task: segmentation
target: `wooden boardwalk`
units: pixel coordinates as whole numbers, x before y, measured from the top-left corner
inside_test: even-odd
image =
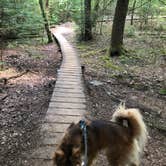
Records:
[[[41,145],[35,149],[30,156],[30,161],[23,165],[38,166],[52,166],[52,157],[57,145],[62,137],[64,132],[69,125],[69,124],[73,122],[77,122],[84,117],[86,107],[85,104],[85,100],[84,89],[82,81],[81,68],[78,56],[77,57],[76,51],[69,43],[65,38],[62,33],[66,32],[67,28],[61,27],[58,29],[52,29],[52,32],[58,41],[60,45],[63,57],[62,65],[58,72],[58,77],[56,83],[49,106],[45,119],[44,123],[43,123],[41,128],[41,132],[43,136]]]

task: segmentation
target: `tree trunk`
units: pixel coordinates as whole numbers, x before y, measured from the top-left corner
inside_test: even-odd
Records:
[[[99,0],[96,0],[93,10],[93,14],[92,19],[93,17],[92,21],[92,25],[95,27],[96,26],[96,22],[98,17],[99,5]]]
[[[84,0],[84,7],[85,19],[84,24],[85,28],[83,29],[85,29],[83,38],[85,41],[93,39],[92,38],[92,30],[91,15],[91,0]]]
[[[131,20],[130,24],[133,25],[134,14],[135,10],[136,0],[134,0],[132,8],[131,16]]]
[[[125,21],[128,9],[129,0],[118,0],[117,3],[116,7],[115,12],[113,23],[112,31],[111,42],[110,52],[110,56],[119,56],[122,52],[123,38],[125,23]]]
[[[102,17],[100,27],[100,35],[102,35],[103,25],[104,21],[105,11],[107,8],[107,2],[106,4],[107,0],[103,0],[102,13]]]
[[[45,5],[47,10],[49,7],[49,0],[46,0],[46,1]]]
[[[0,71],[3,70],[4,67],[3,62],[3,48],[0,48]]]
[[[48,43],[49,43],[53,42],[51,33],[49,29],[49,25],[46,14],[44,10],[43,1],[41,0],[39,0],[39,3],[43,18],[44,22],[45,29],[47,34],[48,39]]]
[[[81,39],[85,38],[84,37],[84,2],[83,1],[85,0],[81,0]]]

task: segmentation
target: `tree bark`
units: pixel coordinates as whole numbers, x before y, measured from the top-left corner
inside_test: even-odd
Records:
[[[83,1],[85,0],[81,0],[81,41],[84,37],[84,2]]]
[[[99,5],[99,0],[96,0],[93,10],[93,12],[92,19],[93,17],[92,21],[92,25],[95,27],[96,26],[96,22],[98,17]]]
[[[128,9],[129,0],[118,0],[117,3],[116,7],[115,12],[113,23],[112,32],[111,41],[110,52],[110,56],[118,56],[122,53],[123,39],[124,29],[125,25],[125,21]]]
[[[0,48],[0,70],[3,70],[4,69],[3,60],[3,48]]]
[[[132,8],[131,16],[131,20],[130,24],[133,25],[134,15],[135,10],[136,0],[134,0]]]
[[[45,5],[47,10],[49,7],[49,0],[46,0],[46,1]]]
[[[84,0],[84,8],[85,18],[84,25],[85,29],[84,27],[84,33],[83,40],[88,41],[86,40],[91,40],[92,38],[92,29],[91,14],[91,0]]]
[[[51,33],[49,29],[49,25],[46,14],[44,9],[43,2],[42,0],[39,0],[39,3],[43,18],[44,22],[45,29],[47,34],[48,39],[48,43],[49,43],[53,42]]]

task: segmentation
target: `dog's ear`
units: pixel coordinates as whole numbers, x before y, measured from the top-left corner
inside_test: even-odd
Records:
[[[70,159],[73,165],[77,166],[81,166],[81,147],[73,147],[72,151],[72,155]]]
[[[80,149],[80,147],[74,147],[72,150],[72,155],[75,157],[79,157],[81,152]]]
[[[65,155],[64,152],[60,149],[56,151],[54,155],[53,159],[55,162],[60,160],[64,158]]]
[[[72,123],[71,123],[69,127],[66,129],[68,130],[72,128],[75,124],[74,122]]]

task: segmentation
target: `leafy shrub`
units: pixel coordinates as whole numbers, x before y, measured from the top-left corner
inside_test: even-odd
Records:
[[[24,37],[30,35],[38,35],[39,33],[43,28],[43,19],[42,19],[39,7],[38,1],[30,0],[27,2],[26,0],[22,0],[17,2],[15,1],[5,0],[1,0],[1,6],[2,16],[0,20],[1,26],[0,33],[1,37],[3,35],[4,38],[11,38],[9,39]]]
[[[162,18],[158,18],[155,25],[156,25],[154,28],[154,30],[159,31],[159,32],[166,31],[166,23],[164,19]]]
[[[121,69],[119,66],[115,65],[111,59],[108,55],[105,55],[100,58],[103,63],[103,67],[106,69],[111,69],[120,71]]]
[[[136,36],[136,28],[132,25],[128,25],[127,27],[126,25],[125,32],[125,36],[128,37],[132,37]]]
[[[159,94],[164,95],[166,95],[166,89],[160,89]]]

